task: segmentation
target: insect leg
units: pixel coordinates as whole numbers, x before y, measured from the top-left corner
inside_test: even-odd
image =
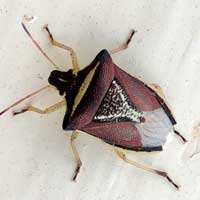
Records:
[[[111,54],[114,54],[120,51],[127,49],[130,42],[131,42],[132,38],[136,31],[134,30],[132,30],[128,38],[125,43],[122,44],[116,48],[109,51]]]
[[[78,132],[77,131],[73,131],[71,137],[71,145],[74,156],[77,164],[76,169],[73,176],[72,180],[75,181],[80,170],[82,163],[79,156],[75,143],[75,141],[78,135]]]
[[[136,161],[131,160],[126,157],[125,153],[124,153],[118,149],[114,148],[117,154],[121,159],[130,164],[135,166],[148,172],[156,174],[165,178],[177,189],[179,189],[179,186],[170,178],[166,172],[160,171],[146,166],[136,162]]]
[[[20,114],[25,112],[30,111],[42,114],[47,114],[55,111],[66,105],[66,101],[64,100],[61,101],[43,110],[40,109],[32,106],[30,105],[18,111],[13,111],[13,115],[15,115]]]
[[[163,91],[163,90],[160,85],[159,85],[155,83],[149,83],[151,84],[147,84],[150,88],[154,90],[162,99],[166,101],[166,97]]]
[[[46,26],[45,24],[44,28],[47,32],[50,38],[52,45],[53,45],[60,48],[64,49],[70,52],[70,54],[72,62],[73,69],[75,74],[77,74],[79,70],[79,66],[77,56],[74,50],[70,47],[58,42],[55,40],[54,40],[53,36],[50,31],[47,24]]]
[[[174,128],[174,133],[182,139],[183,143],[186,143],[188,140],[176,130]]]
[[[150,83],[152,84],[148,84],[148,86],[154,90],[162,99],[166,101],[166,98],[162,89],[158,84]],[[176,130],[174,128],[174,133],[181,138],[181,139],[184,143],[187,142],[187,139]],[[166,106],[171,107],[169,105]],[[171,113],[172,115],[174,114],[172,113]],[[171,112],[171,109],[170,110]]]
[[[0,112],[0,115],[4,114],[6,112],[20,103],[25,100],[35,95],[48,88],[49,88],[49,85],[48,85],[46,86],[45,86],[41,88],[40,89],[33,92],[18,100],[6,108]]]

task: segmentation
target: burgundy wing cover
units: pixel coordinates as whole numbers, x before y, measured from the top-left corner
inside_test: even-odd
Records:
[[[116,146],[119,146],[126,149],[139,150],[149,151],[154,150],[160,150],[162,149],[161,145],[165,142],[165,138],[160,144],[161,139],[156,140],[160,142],[147,142],[149,137],[156,138],[160,138],[155,135],[148,136],[149,132],[145,130],[143,134],[142,123],[137,123],[128,121],[110,122],[99,122],[94,121],[94,117],[99,107],[111,84],[114,79],[119,83],[128,96],[130,100],[134,105],[140,113],[145,113],[145,116],[154,115],[155,111],[159,111],[162,107],[156,97],[155,92],[149,89],[144,83],[125,72],[118,67],[113,63],[111,58],[108,52],[105,49],[103,55],[99,60],[99,64],[95,72],[93,79],[70,121],[67,130],[81,130],[92,135],[102,139],[106,142]],[[164,117],[164,121],[167,121],[163,126],[172,126],[171,122],[168,121],[167,115],[163,112]],[[159,115],[156,119],[161,120],[160,127],[162,127],[162,117]],[[152,130],[157,130],[155,129],[157,122],[152,126],[154,126]],[[147,124],[147,128],[152,127],[151,124]],[[152,116],[148,118],[153,120]],[[168,129],[165,131],[168,132]]]

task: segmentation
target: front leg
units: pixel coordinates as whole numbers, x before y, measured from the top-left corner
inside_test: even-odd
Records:
[[[45,25],[44,28],[47,32],[51,41],[52,45],[57,46],[55,47],[61,48],[70,52],[70,54],[72,62],[73,70],[75,75],[77,75],[77,74],[79,70],[79,66],[77,57],[76,53],[72,48],[61,43],[56,41],[53,37],[53,36],[48,27],[48,25]]]

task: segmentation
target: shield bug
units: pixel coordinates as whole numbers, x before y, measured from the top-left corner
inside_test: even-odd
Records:
[[[20,114],[29,111],[45,114],[52,112],[66,105],[67,107],[63,122],[63,129],[67,131],[72,131],[71,140],[71,145],[77,165],[73,178],[75,181],[80,170],[82,163],[76,148],[75,142],[79,130],[94,136],[113,146],[118,156],[126,162],[144,170],[161,176],[165,178],[178,189],[179,187],[165,172],[145,166],[127,158],[123,150],[150,152],[155,151],[162,151],[162,146],[165,144],[168,133],[172,131],[181,137],[184,142],[186,142],[185,138],[177,131],[174,128],[176,121],[171,111],[165,102],[161,91],[157,85],[148,85],[119,68],[112,60],[111,55],[127,48],[135,32],[136,31],[132,31],[127,41],[122,45],[115,49],[110,51],[104,50],[100,51],[91,63],[80,71],[76,54],[73,49],[56,41],[49,30],[48,26],[44,27],[48,34],[52,44],[57,47],[67,50],[70,54],[73,68],[67,71],[60,71],[56,64],[51,60],[34,39],[27,29],[23,22],[22,24],[23,28],[35,45],[41,52],[51,63],[57,69],[51,72],[48,80],[50,85],[52,85],[58,90],[60,95],[64,96],[63,101],[59,102],[52,106],[43,110],[37,108],[30,105],[19,111],[13,111],[14,115]],[[30,94],[21,99],[2,111],[0,115],[24,100],[34,95],[47,88],[46,86]]]

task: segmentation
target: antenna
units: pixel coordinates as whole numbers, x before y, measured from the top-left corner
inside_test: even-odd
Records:
[[[49,58],[49,57],[40,46],[38,42],[36,41],[28,30],[23,22],[21,23],[24,30],[27,34],[28,36],[32,41],[37,48],[48,61],[57,69],[59,69],[59,67],[52,61],[53,60]]]

